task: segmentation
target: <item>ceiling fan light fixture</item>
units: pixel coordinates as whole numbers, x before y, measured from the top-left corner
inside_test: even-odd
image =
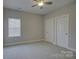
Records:
[[[47,1],[47,2],[44,0],[32,0],[36,2],[36,4],[31,7],[39,6],[40,8],[41,9],[42,9],[44,5],[52,5],[52,1]]]
[[[43,6],[44,4],[44,2],[42,1],[38,3],[38,6]]]

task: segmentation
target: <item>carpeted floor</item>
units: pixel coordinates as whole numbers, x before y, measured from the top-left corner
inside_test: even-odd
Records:
[[[55,45],[49,44],[51,43],[43,42],[36,42],[38,43],[27,44],[19,45],[7,47],[4,47],[3,53],[5,53],[3,55],[4,59],[76,59],[75,54],[74,52],[73,54],[73,52],[63,48],[59,47]]]

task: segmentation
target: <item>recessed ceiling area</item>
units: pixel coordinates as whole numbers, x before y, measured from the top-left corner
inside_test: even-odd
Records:
[[[3,0],[3,4],[4,8],[15,9],[15,10],[28,12],[41,15],[44,15],[52,11],[56,10],[56,9],[64,6],[74,2],[76,0],[44,0],[47,1],[52,1],[54,3],[51,5],[45,5],[44,4],[43,9],[39,9],[41,8],[39,6],[33,7],[31,6],[35,4],[36,3],[32,0]]]

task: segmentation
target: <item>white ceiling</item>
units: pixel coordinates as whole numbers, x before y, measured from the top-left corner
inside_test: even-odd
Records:
[[[75,1],[76,0],[44,0],[47,1],[52,1],[54,3],[51,5],[44,5],[44,7],[45,8],[41,9],[37,6],[36,7],[32,7],[33,4],[34,6],[35,2],[32,1],[34,0],[3,0],[3,4],[4,8],[8,8],[17,10],[22,11],[33,13],[43,15],[48,13],[58,8],[62,7]]]

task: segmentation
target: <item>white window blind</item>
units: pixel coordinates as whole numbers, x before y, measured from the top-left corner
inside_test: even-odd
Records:
[[[8,37],[14,37],[21,36],[21,20],[18,18],[8,18]]]

